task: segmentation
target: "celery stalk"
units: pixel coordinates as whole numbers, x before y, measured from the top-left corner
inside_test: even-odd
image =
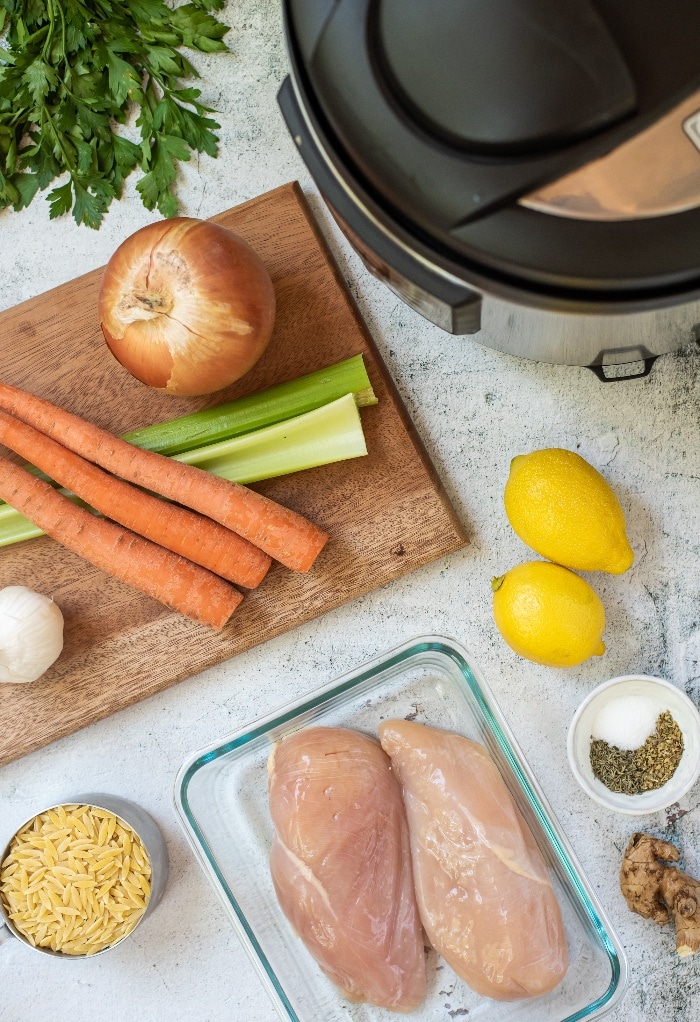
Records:
[[[309,468],[366,455],[367,451],[360,417],[354,394],[348,393],[343,397],[291,419],[221,442],[178,454],[176,460],[193,465],[235,482],[246,483],[289,474]],[[0,547],[39,537],[44,533],[8,505],[4,504],[0,506]],[[66,490],[60,490],[74,502],[84,507],[84,503]]]
[[[361,354],[320,371],[217,406],[125,434],[123,438],[139,447],[168,455],[177,454],[251,432],[300,415],[329,403],[352,392],[359,407],[377,404]]]
[[[292,473],[309,468],[366,455],[367,450],[358,409],[353,394],[348,394],[335,401],[296,417],[226,441],[174,455],[174,459],[204,469],[229,480],[240,483],[248,483]]]
[[[0,507],[0,546],[6,546],[32,539],[43,535],[43,531],[31,523],[12,507],[3,503]]]
[[[122,438],[140,448],[171,456],[252,432],[303,414],[327,404],[347,394],[353,393],[357,408],[378,404],[364,364],[363,355],[359,354],[327,368],[305,376],[229,402],[124,434]],[[50,483],[49,477],[32,466],[25,465],[26,470]]]

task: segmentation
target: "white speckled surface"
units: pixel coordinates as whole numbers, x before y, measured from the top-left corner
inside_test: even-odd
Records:
[[[275,93],[286,69],[278,6],[270,0],[237,0],[225,9],[232,55],[197,56],[205,96],[221,113],[222,156],[187,167],[179,187],[184,213],[208,216],[296,176],[307,193],[456,507],[471,531],[472,547],[16,763],[0,769],[0,841],[32,812],[85,788],[123,794],[150,809],[165,831],[172,861],[171,879],[161,906],[128,943],[93,962],[67,963],[37,956],[12,941],[0,951],[0,1020],[42,1022],[51,1017],[89,1022],[109,1011],[118,1019],[218,1022],[276,1017],[258,980],[184,840],[172,811],[172,785],[177,769],[190,752],[410,636],[423,632],[451,634],[471,647],[627,949],[631,967],[630,991],[609,1022],[692,1022],[700,1002],[700,960],[676,960],[672,933],[627,912],[616,884],[620,855],[635,822],[600,809],[578,790],[566,764],[565,731],[578,703],[595,684],[616,674],[640,672],[665,676],[700,700],[700,352],[691,348],[659,360],[649,379],[606,387],[587,370],[525,363],[440,332],[412,313],[369,275],[341,237],[318,198],[277,111]],[[544,445],[572,447],[598,466],[615,486],[625,508],[637,563],[624,578],[592,577],[608,609],[607,655],[577,671],[561,672],[526,664],[502,645],[490,618],[489,579],[528,555],[508,526],[500,499],[511,456]],[[115,205],[99,233],[76,227],[68,217],[51,223],[43,199],[21,214],[0,213],[0,308],[9,306],[102,263],[125,236],[153,218],[134,197],[133,182],[125,201]],[[694,788],[673,818],[663,814],[643,822],[653,832],[681,842],[688,866],[700,874],[700,787]]]

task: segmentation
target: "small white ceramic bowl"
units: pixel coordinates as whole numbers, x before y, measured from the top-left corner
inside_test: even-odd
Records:
[[[647,815],[663,809],[680,799],[700,777],[700,714],[686,694],[665,680],[643,675],[630,675],[612,679],[602,684],[592,691],[579,707],[569,728],[567,743],[568,760],[573,773],[583,790],[593,799],[607,808],[629,815]],[[685,750],[674,774],[661,788],[636,795],[628,795],[611,791],[593,774],[590,762],[590,745],[592,728],[597,714],[605,704],[615,698],[634,695],[650,697],[660,705],[660,712],[668,710],[682,731]]]

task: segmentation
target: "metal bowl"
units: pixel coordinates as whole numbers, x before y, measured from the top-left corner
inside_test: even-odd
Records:
[[[89,805],[114,814],[127,824],[135,833],[146,850],[151,866],[151,892],[145,911],[132,931],[102,950],[90,955],[72,955],[42,947],[35,947],[17,929],[9,918],[0,897],[0,945],[14,936],[32,950],[66,960],[92,959],[113,949],[134,932],[156,907],[162,896],[166,884],[169,867],[167,848],[162,834],[154,819],[138,805],[122,797],[100,793],[88,793],[68,797],[55,804],[32,814],[15,832],[7,843],[0,857],[0,863],[8,856],[13,838],[37,816],[61,805],[76,804]]]

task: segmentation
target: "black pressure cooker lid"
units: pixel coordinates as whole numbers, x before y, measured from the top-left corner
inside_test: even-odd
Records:
[[[439,252],[488,274],[516,278],[532,287],[622,293],[693,289],[700,278],[700,206],[663,216],[602,222],[553,215],[525,207],[517,200],[595,160],[641,133],[700,87],[700,2],[696,0],[473,0],[288,0],[288,24],[295,62],[337,156],[396,221]]]

